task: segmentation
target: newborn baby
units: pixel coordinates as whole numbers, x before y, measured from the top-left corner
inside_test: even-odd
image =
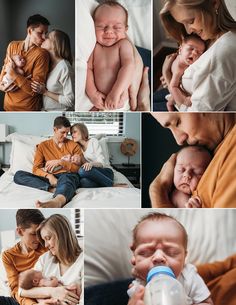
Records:
[[[24,71],[22,68],[24,67],[26,63],[25,59],[22,55],[16,54],[11,57],[13,58],[11,58],[15,66],[15,70],[18,74],[23,75],[24,75],[25,72]],[[13,84],[14,80],[10,77],[8,69],[6,67],[6,73],[3,77],[1,83],[1,84],[4,88],[5,91],[7,89]]]
[[[44,278],[42,272],[31,269],[25,271],[20,273],[19,278],[19,287],[23,289],[30,289],[34,287],[57,287],[59,284],[59,282],[56,277]]]
[[[211,156],[209,152],[205,148],[197,146],[188,146],[180,150],[177,155],[176,162],[174,170],[174,177],[173,181],[175,188],[171,194],[171,200],[175,207],[182,208],[188,207],[201,208],[201,203],[198,197],[191,198],[192,193],[196,189],[199,182],[203,174],[211,160]]]
[[[171,67],[172,77],[168,88],[172,97],[168,97],[167,107],[169,111],[174,111],[174,105],[178,109],[182,104],[188,107],[191,106],[191,97],[186,94],[181,88],[180,83],[181,85],[181,79],[187,67],[196,61],[202,54],[206,48],[204,41],[196,35],[192,34],[183,39],[182,43],[179,48],[179,52],[176,58],[173,62]]]

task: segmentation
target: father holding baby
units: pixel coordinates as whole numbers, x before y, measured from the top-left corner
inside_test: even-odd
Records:
[[[37,146],[34,161],[32,173],[20,170],[15,173],[14,180],[15,183],[47,191],[54,193],[53,198],[46,202],[37,201],[35,206],[43,208],[58,208],[62,207],[71,200],[80,184],[79,176],[77,173],[79,169],[79,165],[62,159],[66,155],[75,155],[82,156],[82,151],[79,145],[71,140],[67,139],[67,136],[70,131],[71,124],[66,117],[57,117],[54,121],[53,129],[54,133],[52,138],[41,143]]]
[[[4,104],[4,111],[39,111],[42,107],[42,98],[41,94],[32,91],[31,82],[34,81],[45,83],[49,68],[49,56],[48,52],[40,47],[46,37],[48,31],[49,21],[44,17],[38,14],[30,16],[27,21],[27,35],[24,41],[12,41],[8,46],[4,63],[0,77],[0,90],[5,91]],[[24,58],[25,64],[21,69],[25,74],[19,73],[19,68],[13,58],[16,54]],[[5,74],[13,81],[13,85],[6,87],[2,81]]]

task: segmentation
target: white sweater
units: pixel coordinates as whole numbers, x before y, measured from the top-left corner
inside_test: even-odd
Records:
[[[50,111],[60,111],[73,110],[75,101],[74,92],[74,71],[72,67],[68,61],[63,59],[64,60],[59,61],[52,71],[48,75],[46,85],[47,90],[54,93],[59,94],[59,102],[57,102],[51,98],[47,96],[43,96],[43,110]]]
[[[185,90],[189,92],[191,95],[192,106],[186,109],[186,106],[180,108],[180,111],[236,111],[236,56],[235,58],[236,51],[236,33],[231,32],[227,32],[218,39],[216,41],[206,52],[201,55],[199,59],[187,68],[182,78],[182,84]]]

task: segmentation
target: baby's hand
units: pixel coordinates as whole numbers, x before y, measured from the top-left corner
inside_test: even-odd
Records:
[[[95,107],[101,110],[104,110],[105,108],[105,102],[106,96],[102,93],[98,91],[96,91],[94,95],[90,98],[92,103],[93,103]]]
[[[64,156],[60,159],[68,162],[72,161],[71,160],[72,156],[69,154]]]
[[[185,106],[190,107],[192,104],[191,100],[191,96],[189,96],[184,99],[184,103],[183,103]]]
[[[202,208],[202,206],[201,201],[199,197],[191,197],[185,205],[186,208]]]
[[[123,107],[124,102],[124,100],[122,104],[121,101],[121,95],[120,95],[115,92],[111,91],[107,96],[105,100],[105,108],[108,109],[113,110],[118,109]]]

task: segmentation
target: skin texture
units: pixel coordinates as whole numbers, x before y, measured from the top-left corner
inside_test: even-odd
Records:
[[[152,115],[162,126],[170,129],[178,145],[188,144],[191,145],[199,145],[204,146],[213,152],[215,150],[235,124],[235,115],[227,113],[163,113],[163,115],[159,113],[152,113]],[[176,155],[172,155],[163,166],[160,172],[153,181],[150,186],[149,191],[152,207],[165,207],[172,208],[174,207],[170,200],[169,195],[171,191],[171,187],[173,182],[174,170],[176,159]]]
[[[178,154],[174,171],[174,184],[176,188],[180,191],[190,195],[196,189],[197,185],[205,170],[211,159],[209,153],[205,151],[199,151],[193,147],[189,147],[186,149],[184,149]]]
[[[126,16],[124,10],[120,7],[112,7],[104,5],[96,11],[94,20],[97,43],[93,52],[88,62],[88,69],[86,85],[86,92],[95,107],[102,110],[105,109],[116,109],[124,106],[124,101],[128,99],[128,89],[131,84],[131,81],[133,77],[135,66],[134,52],[133,47],[126,37],[127,26],[126,23]]]
[[[187,8],[183,5],[175,5],[171,8],[170,12],[174,19],[178,22],[183,24],[188,34],[195,33],[202,39],[205,40],[211,39],[215,39],[218,31],[218,29],[214,29],[213,22],[213,18],[208,14],[205,18],[205,25],[203,22],[201,11],[199,10]],[[213,0],[213,4],[216,10],[219,6],[219,4],[214,1]]]
[[[28,228],[17,227],[17,232],[18,234],[21,238],[21,242],[23,246],[25,252],[27,252],[27,250],[35,250],[38,248],[39,244],[39,242],[37,238],[36,231],[38,227],[38,225],[34,224],[30,224],[32,225]]]
[[[163,220],[155,221],[147,220],[143,222],[140,226],[138,230],[137,237],[137,245],[133,252],[132,263],[135,267],[136,275],[140,278],[145,281],[148,273],[150,269],[156,266],[162,265],[170,267],[173,271],[177,278],[179,276],[184,266],[185,259],[187,252],[185,245],[183,232],[181,228],[176,221],[168,219],[161,219]],[[165,229],[168,227],[168,230]]]
[[[181,89],[180,85],[182,76],[186,68],[197,60],[205,50],[205,44],[199,39],[193,38],[186,41],[187,42],[183,42],[179,50],[179,54],[173,62],[171,69],[172,75],[171,80],[169,86],[169,90],[172,96],[172,100],[168,100],[167,107],[169,111],[173,111],[175,102],[179,107],[182,103],[187,106],[191,106],[191,101],[189,96],[187,96],[185,92]]]

